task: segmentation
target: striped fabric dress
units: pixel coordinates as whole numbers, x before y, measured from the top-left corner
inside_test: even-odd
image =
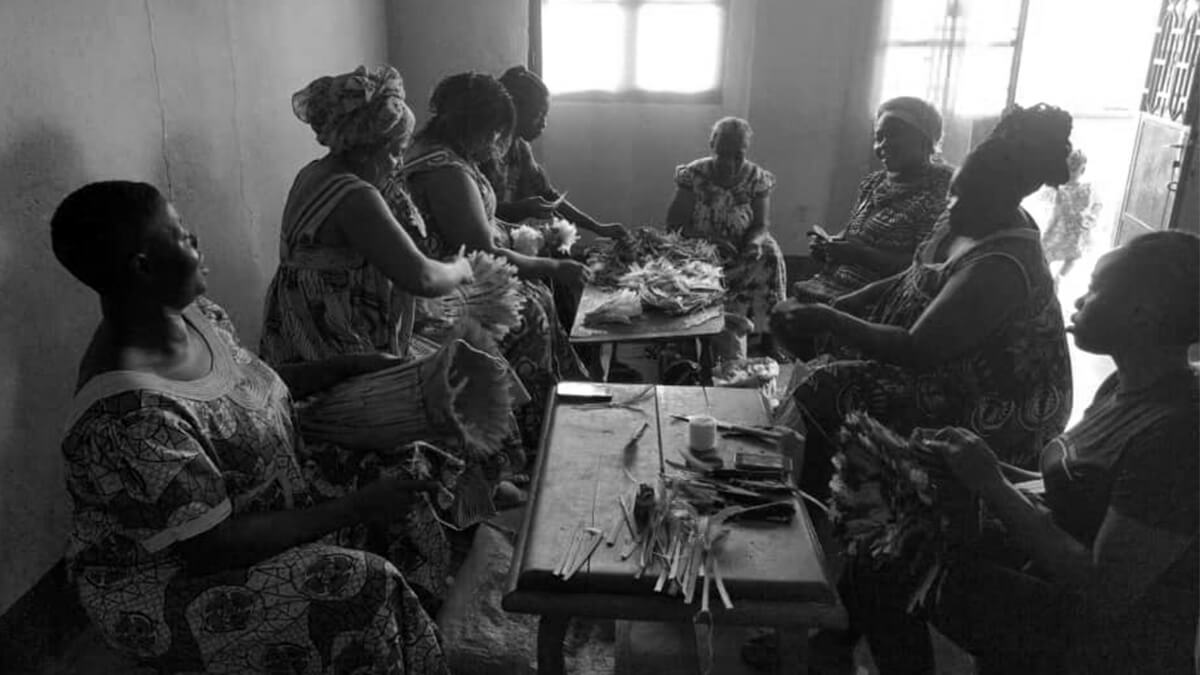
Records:
[[[335,247],[317,243],[317,232],[348,195],[357,190],[376,190],[372,185],[351,174],[327,174],[314,162],[301,170],[289,194],[282,221],[279,267],[267,293],[260,356],[272,366],[319,360],[347,354],[381,352],[405,355],[408,351],[414,313],[412,296],[394,287],[391,281],[359,253],[347,247]],[[411,209],[412,218],[421,218],[417,210]],[[420,223],[404,225],[424,229]]]

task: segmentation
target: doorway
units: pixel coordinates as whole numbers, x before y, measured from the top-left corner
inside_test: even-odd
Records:
[[[1089,185],[1091,207],[1079,203],[1080,190],[1068,187],[1077,198],[1073,208],[1090,210],[1083,218],[1092,225],[1078,248],[1079,257],[1058,280],[1058,296],[1067,317],[1074,311],[1074,301],[1086,291],[1096,260],[1113,247],[1139,130],[1140,110],[1162,5],[1156,2],[1115,0],[1030,0],[1015,90],[1017,102],[1027,105],[1043,100],[1068,110],[1074,118],[1072,144],[1086,156],[1086,169],[1077,182]],[[1074,387],[1071,425],[1078,421],[1101,383],[1115,370],[1110,359],[1082,352],[1070,344]],[[1046,187],[1023,203],[1045,232],[1054,211],[1056,191]],[[1061,258],[1050,263],[1052,272],[1059,273],[1065,265]]]

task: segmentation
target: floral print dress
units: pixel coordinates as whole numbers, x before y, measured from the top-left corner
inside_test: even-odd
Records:
[[[690,221],[681,232],[686,236],[702,238],[716,245],[722,257],[727,289],[726,311],[747,317],[755,323],[754,333],[766,333],[770,309],[786,296],[786,269],[781,249],[775,239],[768,234],[764,240],[761,258],[754,259],[743,250],[744,237],[753,222],[752,201],[769,195],[775,184],[775,175],[751,162],[746,162],[732,185],[726,186],[715,182],[715,165],[712,158],[702,158],[675,168],[675,182],[678,187],[694,194],[694,206]]]
[[[858,202],[841,236],[883,251],[911,256],[919,245],[929,234],[947,203],[949,186],[954,171],[949,165],[934,163],[914,181],[902,183],[893,181],[883,169],[869,174],[859,186]],[[831,264],[811,278],[797,283],[796,288],[801,297],[826,302],[859,289],[886,276],[877,269],[856,263]]]
[[[807,364],[805,375],[793,381],[790,403],[777,410],[777,422],[796,426],[800,421],[808,428],[810,445],[828,445],[848,412],[865,411],[902,435],[918,427],[962,426],[986,440],[1003,462],[1035,470],[1040,448],[1063,431],[1070,414],[1072,381],[1062,313],[1033,222],[1022,213],[1023,223],[979,240],[973,247],[945,261],[936,260],[940,246],[952,235],[944,215],[896,286],[876,304],[866,320],[881,325],[911,327],[953,277],[986,258],[1002,258],[1017,266],[1026,281],[1026,301],[1011,317],[964,355],[927,369],[916,369],[864,358],[854,350],[842,347]],[[828,455],[813,451],[806,459],[806,473],[813,466],[810,479],[818,487],[829,476]]]
[[[238,345],[223,310],[202,299],[184,314],[203,337],[213,356],[212,372],[196,381],[178,382],[139,372],[113,371],[95,376],[80,388],[63,445],[74,523],[68,557],[83,607],[106,641],[119,650],[171,673],[447,673],[439,633],[397,568],[380,556],[340,545],[354,534],[340,531],[319,541],[294,547],[250,566],[207,573],[191,572],[173,545],[209,531],[229,518],[245,514],[303,508],[314,503],[297,453],[302,447],[296,434],[287,387],[270,368]]]
[[[434,354],[440,345],[412,335],[416,308],[413,297],[395,286],[384,273],[351,247],[335,247],[318,242],[318,233],[347,197],[358,191],[376,191],[373,185],[349,173],[326,173],[316,161],[300,170],[285,205],[280,236],[280,264],[267,292],[259,355],[271,366],[320,361],[342,355],[382,352],[419,358]],[[376,542],[386,542],[385,550],[431,610],[439,604],[452,572],[452,543],[432,505],[419,504],[406,516],[403,528],[393,527],[387,536],[372,536]],[[419,453],[421,462],[434,462],[441,448],[465,460],[473,456],[457,446],[458,439],[428,438],[439,447],[403,448],[396,453],[365,452],[324,442],[306,443],[308,484],[318,498],[336,498],[352,492],[383,470],[396,469]],[[479,506],[481,516],[491,515],[494,468],[471,459],[454,489],[457,498]],[[409,230],[422,232],[425,226],[414,208],[397,214]]]
[[[586,371],[559,320],[551,290],[543,280],[524,279],[521,283],[521,322],[508,333],[500,344],[501,352],[530,395],[530,402],[516,412],[524,448],[531,451],[538,447],[547,399],[553,387],[561,380],[587,380]],[[486,212],[491,219],[494,241],[506,249],[512,246],[509,229],[494,219],[496,200],[491,183],[479,167],[446,148],[433,147],[408,160],[394,182],[383,190],[385,198],[394,210],[410,207],[409,196],[424,218],[426,233],[414,233],[428,256],[444,259],[456,253],[446,243],[423,189],[423,179],[434,171],[451,170],[465,173],[478,188]],[[422,329],[422,317],[418,316],[414,325],[418,335]],[[407,184],[407,193],[400,180]]]

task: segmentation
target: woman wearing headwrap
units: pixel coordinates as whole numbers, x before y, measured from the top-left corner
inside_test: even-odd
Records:
[[[280,263],[267,295],[261,354],[272,366],[325,359],[350,353],[383,353],[398,357],[407,356],[413,316],[412,295],[440,297],[470,279],[470,266],[461,256],[444,263],[424,256],[408,233],[425,229],[419,213],[411,207],[390,211],[377,187],[396,170],[414,127],[414,116],[406,104],[401,74],[387,65],[369,71],[363,66],[350,73],[319,78],[292,97],[294,114],[313,128],[318,142],[330,150],[325,156],[306,165],[297,175],[285,205],[281,230]]]
[[[511,226],[495,218],[496,194],[481,167],[495,160],[507,146],[516,119],[510,96],[495,77],[481,73],[467,72],[445,78],[435,87],[430,103],[432,115],[420,131],[406,157],[405,165],[384,190],[390,202],[406,185],[428,226],[420,243],[432,257],[448,256],[461,249],[483,251],[505,258],[521,275],[521,322],[508,333],[500,344],[501,351],[530,394],[531,401],[517,413],[526,450],[537,449],[548,394],[561,379],[587,379],[586,372],[562,327],[547,280],[569,286],[580,286],[590,278],[590,269],[575,260],[524,255],[512,249]]]
[[[728,291],[725,306],[726,312],[748,318],[754,323],[754,334],[765,334],[768,316],[773,305],[785,297],[786,271],[781,250],[769,231],[769,196],[775,185],[775,175],[747,159],[753,133],[748,121],[735,117],[726,117],[717,121],[712,128],[709,141],[711,155],[675,167],[676,189],[666,217],[668,229],[680,232],[683,236],[701,238],[715,244],[722,259]]]
[[[823,269],[810,279],[796,283],[793,288],[796,297],[804,301],[827,302],[902,270],[910,263],[916,247],[930,232],[937,217],[945,207],[952,168],[932,159],[942,132],[942,117],[932,105],[916,97],[897,97],[884,102],[878,109],[875,124],[874,152],[884,165],[884,169],[869,174],[860,185],[857,202],[843,231],[832,239],[816,232],[809,232],[813,259],[825,264]]]
[[[368,368],[380,369],[409,356],[414,317],[413,295],[437,297],[472,279],[469,264],[460,256],[443,263],[424,256],[408,232],[423,230],[420,215],[403,194],[393,197],[394,212],[376,189],[396,168],[414,129],[414,116],[406,104],[401,76],[394,68],[385,66],[318,78],[291,98],[295,116],[312,127],[318,142],[328,148],[328,154],[302,167],[288,196],[283,215],[279,267],[268,289],[260,347],[260,357],[282,373],[300,369],[311,373],[313,364],[325,365],[325,387]],[[427,504],[407,514],[404,528],[392,528],[395,536],[385,537],[388,554],[432,609],[444,593],[451,563],[451,548],[445,531]],[[314,441],[306,446],[313,487],[325,498],[349,493],[376,471],[382,457]],[[472,462],[458,494],[470,490],[486,499],[492,489],[478,464]],[[437,346],[427,342],[419,345],[422,354],[432,353]]]
[[[958,480],[978,497],[1003,533],[1003,542],[968,543],[947,561],[945,576],[927,607],[910,615],[905,608],[917,581],[899,565],[880,566],[864,559],[851,564],[839,587],[854,627],[865,632],[875,664],[882,675],[934,672],[927,621],[975,657],[978,673],[1059,674],[1190,673],[1200,597],[1200,387],[1187,351],[1200,337],[1200,240],[1190,233],[1171,231],[1149,233],[1105,255],[1097,264],[1087,292],[1077,300],[1070,330],[1079,349],[1112,357],[1117,369],[1101,386],[1078,424],[1039,448],[1038,473],[1014,471],[1001,465],[989,444],[968,430],[949,428],[936,433],[934,446]],[[1040,488],[1028,488],[1030,479],[1042,479]]]
[[[1003,118],[993,133],[970,153],[951,184],[952,201],[906,271],[843,297],[835,306],[791,300],[781,303],[772,314],[772,329],[785,345],[826,333],[841,347],[832,362],[814,364],[807,378],[795,388],[785,414],[800,414],[808,430],[803,482],[815,492],[828,493],[830,443],[847,412],[862,410],[904,435],[916,427],[958,425],[970,428],[989,442],[1005,462],[1028,468],[1036,461],[1036,449],[1062,431],[1070,412],[1071,378],[1061,311],[1035,226],[1019,202],[1042,185],[1066,182],[1071,116],[1060,109],[1041,105],[1028,109],[1016,107]]]

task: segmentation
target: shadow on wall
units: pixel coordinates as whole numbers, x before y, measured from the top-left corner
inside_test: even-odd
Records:
[[[56,562],[64,547],[70,509],[64,488],[63,467],[58,448],[75,384],[79,359],[100,315],[93,293],[61,268],[51,252],[49,222],[54,209],[64,196],[88,179],[76,139],[63,130],[31,120],[20,125],[16,143],[0,149],[0,373],[0,514],[0,569],[7,571],[0,587],[0,607],[10,602]]]
[[[244,204],[239,182],[214,171],[225,160],[233,162],[229,175],[238,175],[237,158],[220,157],[219,148],[212,148],[212,135],[188,130],[171,134],[170,149],[173,160],[174,203],[186,227],[196,233],[209,271],[207,295],[230,313],[244,346],[256,352],[266,286],[275,269],[264,269],[252,230],[255,226]]]

